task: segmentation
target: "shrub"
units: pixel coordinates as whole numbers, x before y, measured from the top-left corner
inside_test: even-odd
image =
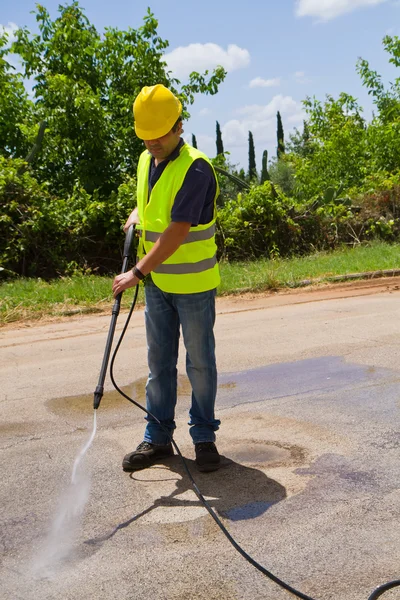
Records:
[[[287,199],[281,191],[276,192],[270,182],[266,181],[261,185],[252,186],[249,192],[239,194],[233,199],[228,200],[219,212],[217,241],[220,256],[232,260],[257,258],[263,256],[286,255],[290,253],[293,247],[293,234],[296,230],[296,226],[290,217],[291,210]]]
[[[124,237],[121,226],[135,205],[136,183],[134,178],[128,178],[119,188],[117,193],[112,193],[108,199],[99,199],[97,192],[90,194],[76,184],[72,194],[65,198],[54,197],[48,192],[46,183],[39,184],[29,172],[18,174],[24,164],[21,160],[0,158],[0,265],[6,275],[38,276],[47,278],[79,271],[115,272],[120,266]]]

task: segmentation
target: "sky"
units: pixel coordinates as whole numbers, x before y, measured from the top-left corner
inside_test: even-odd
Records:
[[[100,33],[109,26],[121,29],[140,27],[149,6],[159,22],[158,35],[170,42],[165,58],[175,77],[184,83],[191,71],[211,70],[220,63],[229,73],[215,96],[197,95],[194,103],[189,109],[191,116],[184,124],[184,136],[190,143],[192,134],[196,135],[198,147],[212,157],[216,155],[215,134],[217,120],[220,124],[225,151],[229,151],[230,163],[248,169],[248,132],[252,131],[255,144],[257,168],[261,168],[262,153],[267,148],[270,158],[276,155],[276,112],[281,112],[286,139],[295,128],[301,129],[305,115],[302,102],[308,95],[323,101],[327,94],[337,97],[342,91],[355,96],[363,108],[367,120],[372,116],[373,104],[356,71],[358,57],[366,59],[372,68],[380,73],[386,85],[398,75],[382,45],[384,35],[400,35],[400,0],[251,0],[246,3],[235,0],[188,0],[179,3],[175,0],[79,0],[87,16]],[[33,32],[37,31],[35,17],[31,13],[35,8],[34,0],[0,0],[0,26],[11,32],[17,27],[26,26]],[[60,0],[41,0],[54,19]]]

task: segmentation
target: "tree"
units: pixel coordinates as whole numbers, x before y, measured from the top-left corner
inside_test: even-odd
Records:
[[[7,33],[0,33],[0,155],[7,157],[20,158],[24,157],[30,146],[30,140],[34,134],[33,130],[35,123],[33,115],[33,104],[29,100],[20,74],[13,73],[11,65],[7,62],[6,58],[9,53]]]
[[[0,156],[2,169],[7,167],[10,177],[0,179],[1,202],[5,207],[1,230],[0,259],[19,274],[50,276],[72,272],[77,268],[91,268],[103,273],[113,271],[120,265],[121,224],[135,203],[135,174],[138,159],[144,144],[135,136],[131,103],[143,86],[162,83],[180,98],[183,105],[183,118],[189,117],[188,109],[197,94],[216,94],[227,73],[219,66],[210,74],[193,72],[184,86],[171,75],[163,58],[169,43],[157,34],[158,23],[151,11],[147,11],[141,27],[123,31],[110,27],[100,34],[89,21],[76,1],[59,8],[55,20],[41,4],[36,7],[37,34],[32,34],[25,26],[15,32],[16,40],[9,49],[6,36],[0,34]],[[40,151],[35,154],[34,171],[16,157],[26,158],[33,144],[37,147],[41,138],[39,123],[48,124]],[[12,73],[6,57],[11,52],[17,54],[22,65],[22,77]],[[28,77],[33,84],[32,101],[28,99],[22,79]],[[14,257],[17,226],[20,236],[18,240],[20,257]],[[46,237],[58,243],[54,249],[42,242]],[[32,207],[27,208],[32,196]]]
[[[211,75],[192,73],[187,84],[180,86],[180,82],[170,76],[163,58],[169,43],[158,36],[158,22],[149,9],[145,16],[143,25],[136,30],[129,28],[125,31],[108,27],[102,36],[89,21],[76,1],[69,5],[59,7],[59,17],[53,21],[44,6],[37,5],[36,17],[40,34],[32,35],[26,28],[18,29],[12,51],[20,55],[24,70],[24,76],[35,79],[34,100],[37,121],[46,120],[48,128],[39,165],[38,178],[50,182],[51,191],[61,195],[70,194],[77,185],[90,194],[97,193],[101,199],[116,191],[127,175],[134,173],[139,155],[143,148],[142,142],[133,133],[132,101],[144,85],[164,84],[180,97],[184,107],[184,116],[188,116],[187,109],[197,93],[215,94],[225,75],[224,68],[218,67]]]
[[[197,142],[196,137],[193,133],[192,135],[192,146],[197,149]]]
[[[355,98],[343,93],[336,99],[328,95],[324,103],[308,98],[303,102],[307,113],[307,119],[309,132],[312,137],[312,153],[308,156],[295,160],[296,180],[296,188],[303,197],[309,199],[321,194],[329,187],[349,189],[354,186],[359,186],[364,180],[367,173],[367,163],[370,150],[367,143],[367,130],[365,122],[361,115],[361,110]]]
[[[313,143],[308,124],[305,119],[303,122],[303,130],[302,132],[297,129],[296,128],[294,133],[290,134],[288,143],[286,144],[285,149],[286,152],[293,153],[299,156],[304,158],[311,155],[313,151]]]
[[[400,161],[400,77],[395,78],[394,82],[386,89],[379,74],[371,69],[368,62],[363,59],[358,59],[357,70],[364,85],[368,90],[378,110],[374,111],[372,121],[368,128],[368,143],[371,154],[371,163],[370,168],[375,171],[394,171],[399,169]],[[400,39],[396,36],[385,36],[383,40],[384,47],[390,56],[389,62],[396,67],[400,67]]]
[[[261,184],[265,182],[266,181],[270,180],[270,177],[268,171],[268,151],[264,149],[262,160],[262,168],[260,182]]]
[[[218,121],[216,121],[216,154],[217,156],[221,154],[222,156],[224,153],[224,148],[223,144],[221,131],[220,126]]]
[[[277,113],[277,155],[278,159],[285,153],[284,136],[284,131],[281,116],[279,110]]]
[[[255,156],[255,149],[254,144],[253,135],[251,131],[249,131],[248,141],[249,145],[249,152],[248,150],[249,162],[248,179],[250,182],[257,179],[257,174]]]

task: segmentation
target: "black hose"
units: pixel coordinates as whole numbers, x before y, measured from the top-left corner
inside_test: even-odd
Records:
[[[140,404],[128,396],[117,384],[114,377],[114,362],[130,321],[137,300],[138,292],[138,286],[137,284],[131,308],[111,359],[110,368],[110,378],[116,390],[125,398],[153,419],[168,435],[176,451],[180,458],[191,483],[195,493],[212,518],[232,545],[239,553],[244,558],[259,571],[275,583],[295,596],[303,600],[315,600],[315,599],[301,592],[288,584],[279,578],[260,564],[247,553],[242,548],[231,535],[200,491],[178,446],[169,432],[155,416]],[[400,586],[400,580],[396,580],[387,583],[377,588],[367,600],[375,600],[387,591],[395,587]]]

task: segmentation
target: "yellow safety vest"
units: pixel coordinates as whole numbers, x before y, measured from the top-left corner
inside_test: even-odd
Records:
[[[219,194],[219,187],[216,176],[216,192],[214,200],[214,212],[213,219],[208,224],[191,227],[187,236],[180,246],[168,259],[153,270],[151,274],[154,283],[163,291],[170,293],[176,293],[187,294],[201,292],[216,288],[220,282],[220,277],[216,254],[217,250],[215,239],[216,201]],[[138,251],[139,259],[152,249],[155,243],[171,222],[171,211],[177,194],[181,188],[188,170],[194,161],[199,158],[206,160],[212,166],[206,155],[185,143],[181,148],[179,156],[168,163],[159,179],[154,186],[149,197],[148,180],[151,156],[147,150],[142,153],[139,160],[137,175],[137,204],[140,223],[136,228],[142,230]]]

